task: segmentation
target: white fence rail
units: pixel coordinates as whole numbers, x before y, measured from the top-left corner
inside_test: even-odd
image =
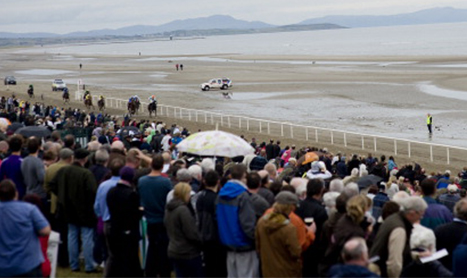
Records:
[[[467,156],[467,148],[440,144],[422,142],[404,139],[337,130],[326,128],[302,125],[285,122],[281,122],[235,115],[230,115],[202,110],[192,109],[168,105],[157,104],[157,115],[166,117],[170,117],[219,126],[274,136],[288,137],[288,138],[326,144],[355,148],[372,152],[380,152],[391,153],[395,155],[404,155],[410,158],[415,157],[429,160],[431,162],[437,161],[439,162],[444,161],[448,164],[455,163],[464,163]],[[126,110],[128,100],[108,97],[106,100],[106,107]],[[140,113],[146,113],[148,102],[141,102]],[[75,92],[75,100],[82,100],[82,92]],[[97,102],[97,96],[93,96],[93,101]]]

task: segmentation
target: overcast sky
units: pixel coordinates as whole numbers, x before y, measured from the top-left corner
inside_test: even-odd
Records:
[[[381,15],[411,12],[427,8],[451,6],[457,8],[467,8],[467,0],[260,0],[236,0],[232,1],[192,0],[170,0],[166,1],[144,0],[13,0],[8,1],[4,0],[0,9],[0,32],[40,32],[63,33],[109,28],[114,29],[127,26],[140,24],[147,25],[160,25],[174,20],[209,16],[219,14],[232,16],[238,19],[252,21],[256,20],[279,25],[297,23],[306,19],[338,14],[355,15],[366,14]]]

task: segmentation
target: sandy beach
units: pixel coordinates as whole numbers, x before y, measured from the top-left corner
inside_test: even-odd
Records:
[[[19,54],[4,50],[0,52],[1,64],[0,75],[16,75],[20,84],[17,88],[33,83],[37,92],[46,95],[59,94],[51,92],[50,88],[53,78],[63,78],[73,93],[80,78],[92,93],[124,98],[136,94],[145,99],[153,94],[157,95],[159,103],[268,119],[388,136],[401,137],[411,140],[428,141],[425,123],[426,112],[433,114],[435,134],[431,140],[437,143],[467,147],[467,143],[463,139],[467,137],[467,113],[464,108],[467,103],[467,92],[462,92],[467,86],[467,57],[369,57],[316,57],[294,56],[253,56],[231,55],[190,56],[181,58],[145,56],[90,56],[46,54]],[[234,85],[231,89],[234,98],[225,100],[219,91],[202,92],[198,86],[209,79],[223,76],[231,78]],[[183,72],[174,70],[177,62],[185,65]],[[79,70],[79,63],[83,64],[83,70]]]
[[[457,146],[467,146],[466,137],[467,113],[464,108],[467,103],[463,90],[467,85],[467,57],[369,57],[329,57],[285,56],[212,55],[175,57],[147,56],[82,56],[78,55],[17,53],[12,49],[0,51],[0,75],[16,75],[19,84],[8,88],[9,92],[25,93],[28,85],[34,83],[36,95],[43,94],[46,99],[59,99],[62,92],[51,92],[51,83],[54,78],[63,78],[72,93],[76,90],[78,80],[82,80],[93,95],[122,98],[137,94],[144,100],[154,93],[161,104],[260,118],[349,131]],[[232,99],[225,99],[219,91],[202,92],[199,88],[199,84],[211,78],[223,76],[231,78],[235,84],[230,90],[233,94]],[[435,128],[433,138],[428,137],[425,122],[426,112],[433,114]],[[453,93],[451,97],[436,95],[437,91],[433,87]],[[184,65],[184,71],[175,71],[176,63]],[[80,62],[84,67],[79,69]]]

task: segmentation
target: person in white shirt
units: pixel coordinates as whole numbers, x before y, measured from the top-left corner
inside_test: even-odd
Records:
[[[170,144],[171,138],[170,134],[167,133],[162,139],[161,142],[163,152],[164,151],[168,151],[170,147]]]
[[[316,161],[312,163],[312,167],[307,173],[307,178],[310,179],[317,179],[319,178],[324,180],[328,179],[332,177],[332,174],[327,170],[324,162],[320,161]]]

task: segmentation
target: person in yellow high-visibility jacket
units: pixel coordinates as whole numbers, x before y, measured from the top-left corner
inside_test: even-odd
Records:
[[[428,130],[431,135],[432,133],[432,117],[428,112],[427,116],[427,120],[426,118]]]

